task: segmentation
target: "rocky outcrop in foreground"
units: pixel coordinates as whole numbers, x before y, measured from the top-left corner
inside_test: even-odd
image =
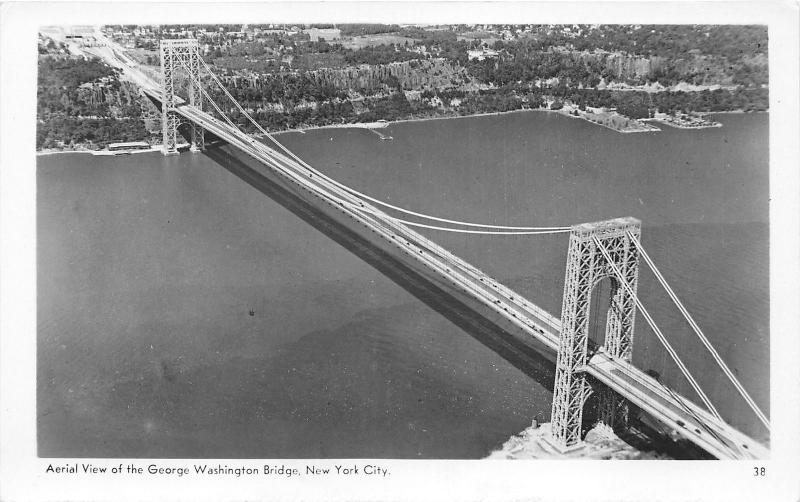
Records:
[[[550,423],[539,424],[534,424],[510,439],[503,445],[501,449],[490,454],[486,459],[634,459],[667,459],[668,457],[652,452],[642,452],[632,447],[617,436],[609,426],[599,423],[585,436],[584,445],[565,454],[560,454],[548,440],[551,434]]]

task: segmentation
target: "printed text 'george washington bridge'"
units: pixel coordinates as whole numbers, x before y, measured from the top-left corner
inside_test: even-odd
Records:
[[[258,162],[247,170],[246,177],[264,179],[309,206],[312,211],[346,230],[350,237],[368,245],[373,254],[395,262],[397,271],[426,281],[433,290],[449,297],[490,323],[498,334],[493,348],[502,354],[532,352],[556,365],[552,413],[552,445],[564,452],[581,446],[584,405],[591,394],[597,394],[599,419],[615,427],[625,427],[632,405],[714,457],[728,459],[767,458],[767,448],[726,423],[680,359],[636,295],[640,258],[645,261],[720,367],[767,429],[769,421],[719,356],[655,266],[639,240],[641,223],[632,217],[565,227],[508,227],[459,222],[416,213],[381,202],[333,180],[301,160],[261,128],[224,87],[202,59],[196,40],[164,40],[161,44],[161,84],[147,76],[110,41],[91,50],[119,69],[142,88],[143,93],[161,108],[165,154],[177,153],[178,126],[183,122],[190,126],[191,144],[194,150],[204,150],[206,132]],[[413,226],[466,233],[502,235],[532,235],[564,232],[570,235],[561,319],[556,318],[409,227]],[[679,395],[631,363],[635,315],[638,309],[703,403],[702,407]],[[597,282],[608,277],[613,284],[603,347],[593,347],[588,337],[591,294]],[[275,144],[275,148],[242,132],[203,88],[203,81],[218,85],[237,110]],[[432,224],[404,220],[389,214],[397,210]],[[217,116],[203,110],[207,104]]]

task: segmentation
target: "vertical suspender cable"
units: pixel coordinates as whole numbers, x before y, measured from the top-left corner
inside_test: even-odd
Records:
[[[598,248],[608,262],[621,284],[632,297],[640,311],[656,335],[659,340],[666,349],[692,387],[709,410],[718,420],[723,421],[718,412],[694,378],[679,357],[656,324],[616,265],[612,260],[608,251],[596,236],[593,239]]]
[[[754,412],[767,429],[771,430],[769,421],[765,415],[760,409],[735,376],[707,338],[674,292],[649,256],[641,243],[634,235],[629,232],[628,235],[642,254],[643,258],[659,281],[698,337],[739,393],[748,405]]]

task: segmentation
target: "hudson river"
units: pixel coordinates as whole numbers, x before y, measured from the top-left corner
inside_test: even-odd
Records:
[[[111,157],[70,154],[38,157],[38,455],[76,457],[481,458],[531,423],[549,420],[552,390],[537,383],[359,258],[204,155],[187,153],[174,157],[151,154]],[[365,129],[333,129],[278,136],[296,153],[334,178],[392,204],[451,219],[522,226],[567,225],[624,216],[643,220],[642,241],[667,280],[762,409],[769,410],[768,114],[719,116],[724,128],[682,131],[664,125],[659,133],[623,134],[555,114],[529,113],[395,124],[386,130],[395,140],[382,141]],[[431,238],[559,316],[567,246],[567,235],[491,237],[425,231]],[[767,434],[704,349],[649,271],[641,270],[639,296],[728,422],[760,439]],[[697,399],[641,317],[637,316],[633,363],[661,374],[661,380],[692,399]],[[592,327],[591,337],[602,337],[602,327]]]

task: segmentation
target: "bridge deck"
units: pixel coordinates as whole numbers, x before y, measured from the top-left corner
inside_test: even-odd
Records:
[[[585,370],[660,422],[668,426],[685,438],[718,458],[766,458],[769,454],[765,447],[727,424],[719,421],[709,413],[694,403],[681,396],[629,364],[616,361],[601,353],[593,356]]]
[[[516,329],[518,335],[553,362],[557,353],[561,321],[464,261],[377,209],[363,202],[325,178],[321,173],[299,166],[286,156],[197,108],[182,104],[177,107],[176,112],[247,154],[269,168],[285,184],[310,197],[329,211],[335,210],[389,244],[388,248],[413,260],[436,281],[446,281],[479,304],[483,310]],[[765,447],[726,424],[720,422],[693,403],[671,391],[637,368],[614,360],[601,352],[592,357],[586,367],[588,373],[685,438],[718,458],[766,458],[769,454]],[[112,49],[100,55],[125,72],[153,99],[161,101],[160,89],[153,81],[118,58]]]

